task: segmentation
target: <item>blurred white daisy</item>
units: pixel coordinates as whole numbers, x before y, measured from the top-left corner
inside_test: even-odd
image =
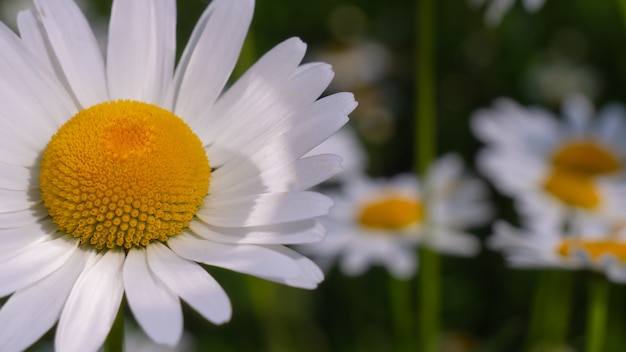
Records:
[[[484,5],[486,6],[485,13],[485,21],[488,26],[494,27],[499,25],[505,15],[515,4],[515,0],[468,0],[472,6],[478,7]],[[522,0],[522,4],[525,10],[529,12],[537,12],[544,4],[546,0]]]
[[[551,268],[574,269],[587,269],[602,272],[612,281],[622,283],[626,282],[626,223],[601,221],[597,219],[587,218],[583,220],[579,219],[568,228],[564,229],[561,222],[557,220],[543,222],[540,226],[524,229],[518,229],[503,221],[494,224],[494,234],[489,238],[488,245],[493,249],[502,251],[508,262],[514,268]]]
[[[102,54],[86,19],[72,0],[35,0],[35,9],[18,14],[19,37],[0,24],[0,83],[5,94],[0,95],[0,266],[0,297],[10,296],[0,311],[0,345],[3,351],[23,350],[37,340],[58,321],[54,345],[58,351],[96,351],[106,338],[124,294],[139,325],[156,343],[176,345],[184,331],[180,298],[208,320],[219,325],[231,319],[231,303],[222,288],[198,263],[217,266],[297,287],[314,288],[324,276],[313,262],[281,245],[319,241],[324,231],[314,218],[327,213],[332,203],[326,196],[305,190],[339,171],[339,158],[331,155],[301,157],[345,124],[356,104],[351,94],[339,93],[317,100],[334,76],[329,65],[317,63],[299,65],[307,47],[294,37],[273,48],[225,91],[224,87],[236,62],[255,7],[252,0],[214,0],[201,16],[175,69],[176,1],[117,0],[113,2],[106,58]]]
[[[351,276],[360,275],[373,265],[382,265],[387,267],[391,274],[399,278],[410,278],[417,270],[416,245],[421,244],[443,253],[464,256],[474,256],[479,250],[479,240],[464,231],[466,227],[480,225],[489,219],[491,211],[485,198],[486,188],[480,181],[463,174],[463,162],[455,155],[448,155],[437,161],[427,175],[425,187],[420,187],[415,176],[408,174],[399,175],[389,180],[372,180],[365,177],[357,178],[346,184],[342,193],[333,195],[335,206],[326,220],[329,233],[321,243],[299,246],[322,265],[328,267],[336,260],[344,273]],[[424,194],[429,198],[429,207],[425,209]],[[424,221],[427,212],[430,221]]]
[[[626,158],[626,126],[622,109],[616,106],[610,106],[604,109],[595,117],[589,101],[581,96],[572,96],[564,102],[562,123],[545,111],[532,108],[524,108],[512,101],[504,99],[496,101],[493,108],[478,111],[473,118],[472,125],[475,134],[487,145],[478,155],[478,166],[502,193],[517,198],[523,216],[559,215],[567,218],[574,213],[593,215],[622,216],[624,209],[624,195],[622,179]]]

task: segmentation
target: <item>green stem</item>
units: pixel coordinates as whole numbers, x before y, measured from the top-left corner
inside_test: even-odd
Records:
[[[411,307],[410,285],[411,281],[409,280],[401,280],[397,279],[392,276],[389,276],[390,289],[389,292],[390,305],[393,316],[392,315],[396,345],[393,350],[400,351],[410,351],[413,344],[412,338],[413,339]]]
[[[617,6],[618,4],[620,15],[621,13],[622,20],[625,26],[626,26],[626,0],[617,0]]]
[[[266,341],[266,347],[264,350],[272,352],[286,352],[291,351],[287,328],[281,324],[279,303],[277,305],[277,296],[276,287],[275,283],[264,281],[253,277],[249,277],[247,282],[253,309],[260,327]]]
[[[589,294],[588,309],[587,326],[586,349],[587,352],[601,352],[603,348],[605,336],[609,290],[610,284],[605,278],[598,275],[594,275],[590,278],[589,287]]]
[[[530,321],[527,350],[539,352],[544,351],[553,351],[562,348],[565,344],[567,333],[569,326],[569,320],[571,308],[570,306],[572,290],[572,280],[573,276],[571,272],[556,270],[545,270],[539,274]]]
[[[441,292],[440,275],[440,259],[438,254],[426,247],[422,247],[420,256],[421,260],[420,272],[418,277],[419,281],[419,334],[420,338],[419,342],[420,346],[419,351],[430,352],[438,351],[438,347],[440,323],[440,296]]]
[[[434,0],[416,0],[416,25],[416,33],[417,43],[415,80],[416,84],[416,139],[417,173],[424,176],[436,155],[436,117],[435,50],[435,37],[434,20],[435,6]],[[425,247],[421,249],[418,290],[419,304],[419,351],[426,352],[436,351],[439,338],[440,320],[440,260],[439,255]],[[425,223],[428,224],[429,211],[426,211]],[[428,210],[428,194],[424,201]],[[433,235],[426,232],[425,236]]]
[[[114,322],[108,335],[106,339],[103,347],[105,352],[119,352],[124,351],[124,312],[123,305],[120,305],[119,309]]]

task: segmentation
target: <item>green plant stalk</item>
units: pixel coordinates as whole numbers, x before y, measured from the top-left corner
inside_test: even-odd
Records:
[[[618,11],[620,12],[624,26],[626,26],[626,0],[617,0],[617,6],[619,7]]]
[[[411,280],[401,280],[389,275],[389,296],[394,332],[394,339],[395,341],[394,350],[401,351],[409,351],[414,346],[412,320],[413,317],[411,313],[413,311],[411,301]]]
[[[434,24],[435,4],[434,0],[416,0],[416,69],[415,73],[416,93],[416,141],[415,150],[417,171],[423,178],[436,155],[436,92],[434,59],[435,55],[435,33]],[[419,351],[426,352],[433,352],[437,350],[440,326],[440,259],[438,254],[423,246],[420,250],[420,267],[418,275],[418,300],[419,304],[418,321]],[[424,200],[426,205],[425,222],[428,226],[428,194]]]
[[[280,306],[277,301],[277,295],[276,284],[272,282],[268,282],[257,278],[252,277],[247,278],[248,290],[255,315],[261,331],[266,342],[266,348],[262,349],[271,352],[286,352],[293,351],[295,346],[291,346],[290,338],[289,338],[286,324],[281,324],[280,313]]]
[[[124,351],[124,309],[122,304],[119,308],[116,317],[109,333],[106,339],[103,347],[105,352],[120,352]]]
[[[432,352],[438,351],[439,334],[440,326],[440,297],[441,293],[440,274],[440,259],[438,254],[426,247],[421,247],[420,252],[421,264],[418,278],[419,310],[418,314],[419,320],[419,351]]]
[[[539,273],[530,320],[527,344],[527,351],[553,351],[563,347],[566,343],[566,339],[569,323],[571,307],[572,281],[573,275],[570,271],[556,270],[546,270]]]
[[[603,351],[605,336],[609,291],[610,284],[607,279],[598,275],[594,275],[590,277],[589,288],[588,310],[587,323],[586,352],[599,352]]]

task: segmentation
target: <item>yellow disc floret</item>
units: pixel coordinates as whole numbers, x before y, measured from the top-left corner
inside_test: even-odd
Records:
[[[411,199],[398,197],[390,197],[390,198],[375,200],[365,205],[362,209],[359,216],[358,222],[363,226],[374,229],[387,230],[401,230],[417,223],[423,218],[423,208],[420,202]]]
[[[42,156],[40,175],[41,196],[49,215],[59,230],[80,239],[81,243],[94,245],[97,249],[106,248],[144,246],[155,240],[165,242],[169,237],[179,234],[188,226],[208,192],[211,169],[201,141],[183,121],[172,113],[155,105],[134,101],[121,100],[102,103],[80,111],[59,129],[52,138]]]
[[[552,158],[552,169],[544,182],[544,188],[553,195],[570,206],[592,209],[598,206],[602,200],[595,186],[595,178],[617,172],[622,168],[618,157],[612,151],[592,140],[575,140],[565,144],[555,152]]]

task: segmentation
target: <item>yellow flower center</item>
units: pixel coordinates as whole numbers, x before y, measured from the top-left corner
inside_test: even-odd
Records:
[[[365,204],[360,214],[358,221],[363,226],[374,229],[395,230],[399,230],[410,226],[419,222],[423,217],[423,207],[421,203],[411,199],[397,197],[399,198],[391,198],[375,201]]]
[[[188,226],[208,192],[211,169],[201,141],[183,121],[172,113],[157,106],[135,101],[120,100],[102,103],[80,111],[61,127],[52,138],[42,156],[40,175],[41,197],[50,217],[61,231],[80,239],[81,243],[94,245],[96,249],[120,247],[128,249],[134,246],[146,246],[153,240],[164,242],[170,237],[179,234]]]
[[[571,256],[574,251],[581,251],[587,253],[591,259],[595,260],[599,259],[602,255],[613,255],[621,261],[626,262],[626,243],[608,240],[594,241],[589,241],[578,239],[563,239],[559,245],[557,250],[559,255],[564,256]]]
[[[552,171],[547,178],[543,187],[551,194],[570,206],[592,209],[600,204],[601,199],[595,187],[594,178],[598,176],[607,175],[619,171],[621,167],[620,161],[612,152],[592,141],[576,141],[567,144],[557,151],[552,158]]]

